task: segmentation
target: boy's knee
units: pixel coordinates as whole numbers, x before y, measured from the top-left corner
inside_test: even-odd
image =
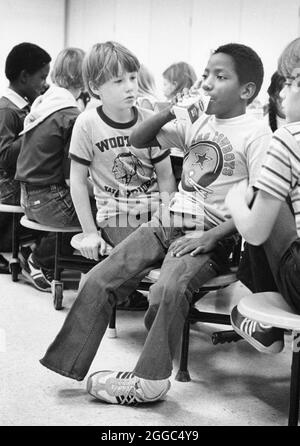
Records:
[[[159,305],[163,302],[168,302],[173,299],[173,298],[176,294],[176,289],[177,291],[178,287],[176,284],[176,281],[171,281],[167,283],[162,283],[158,282],[152,285],[149,297],[149,301],[151,306],[154,305]]]

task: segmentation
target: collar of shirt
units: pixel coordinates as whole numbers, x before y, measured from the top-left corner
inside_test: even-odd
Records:
[[[11,88],[7,87],[3,94],[3,96],[10,100],[15,105],[19,108],[21,109],[25,107],[28,107],[29,105],[28,101],[27,101],[17,93],[13,90]]]

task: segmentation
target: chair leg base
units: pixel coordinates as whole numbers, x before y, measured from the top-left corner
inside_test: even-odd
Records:
[[[117,336],[117,332],[115,328],[108,328],[107,331],[107,337],[110,338],[116,338]]]
[[[183,382],[187,382],[191,381],[191,379],[190,375],[188,371],[183,371],[179,370],[176,375],[175,379],[178,381]]]

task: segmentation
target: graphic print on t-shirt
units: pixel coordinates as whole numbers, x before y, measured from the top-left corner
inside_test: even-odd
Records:
[[[191,145],[188,152],[185,156],[183,163],[182,182],[182,188],[187,191],[191,192],[196,190],[200,191],[206,195],[212,191],[208,187],[216,181],[221,174],[231,176],[235,168],[235,158],[232,146],[229,141],[224,135],[216,133],[216,135],[211,139],[206,136],[202,139],[201,134],[198,140]]]
[[[130,152],[118,154],[113,163],[112,171],[116,180],[122,183],[127,186],[134,182],[134,177],[138,174],[145,175],[145,173],[141,162],[134,154]]]

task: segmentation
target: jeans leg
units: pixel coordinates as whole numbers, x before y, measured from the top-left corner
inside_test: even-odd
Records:
[[[218,268],[215,263],[211,258],[213,253],[204,254],[193,257],[188,254],[180,258],[172,257],[168,252],[163,264],[158,282],[151,287],[149,296],[150,304],[148,312],[149,314],[157,312],[150,329],[141,354],[134,370],[134,373],[141,378],[155,380],[168,378],[171,374],[172,370],[172,361],[180,344],[184,323],[187,316],[191,299],[194,291],[211,278],[216,277]]]
[[[110,319],[112,308],[116,301],[124,298],[134,291],[141,280],[165,255],[165,248],[158,235],[158,228],[140,227],[122,242],[114,248],[109,257],[97,265],[88,273],[76,299],[66,318],[62,328],[40,362],[53,371],[77,380],[83,380],[93,360]],[[163,238],[163,230],[161,234]]]

